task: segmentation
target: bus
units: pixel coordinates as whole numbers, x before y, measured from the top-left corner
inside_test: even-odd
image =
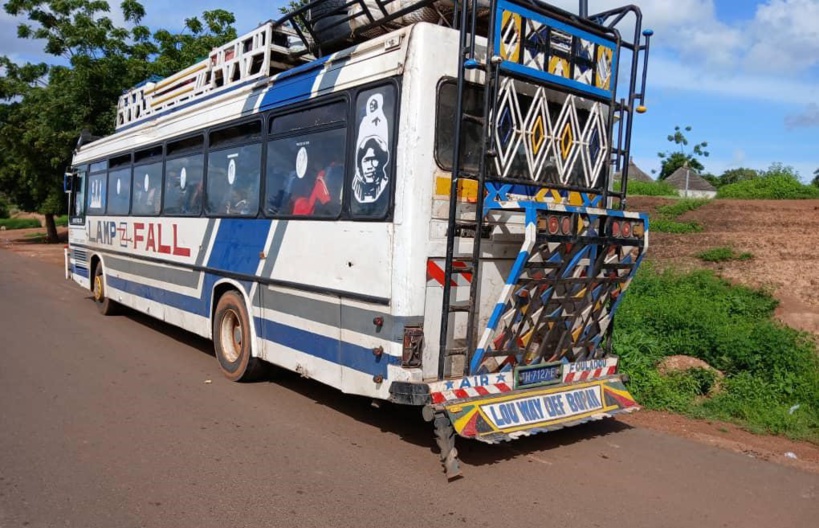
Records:
[[[207,58],[167,78],[151,78],[125,92],[118,102],[116,132],[103,138],[81,137],[66,181],[70,206],[66,275],[91,293],[103,316],[128,307],[212,340],[219,369],[232,381],[252,380],[270,363],[354,395],[418,407],[433,427],[447,477],[459,476],[456,436],[493,443],[591,421],[639,409],[626,387],[611,345],[614,314],[648,247],[648,216],[625,208],[633,115],[643,111],[650,30],[641,31],[642,15],[633,5],[591,15],[582,0],[577,14],[529,0],[315,0],[212,51]],[[621,171],[619,189],[612,184],[614,171]]]

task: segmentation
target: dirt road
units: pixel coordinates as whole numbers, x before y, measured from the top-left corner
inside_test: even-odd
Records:
[[[139,315],[102,318],[84,291],[62,279],[60,268],[0,250],[0,362],[0,527],[80,526],[85,527],[175,526],[488,526],[507,525],[675,527],[813,527],[819,513],[819,476],[611,420],[494,447],[462,441],[460,445],[466,478],[448,484],[442,476],[429,429],[416,411],[392,407],[374,409],[365,401],[290,375],[251,385],[232,384],[219,376],[209,343]]]

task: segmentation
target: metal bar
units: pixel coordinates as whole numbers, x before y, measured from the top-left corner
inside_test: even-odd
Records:
[[[494,109],[497,98],[496,94],[500,72],[498,67],[492,59],[494,52],[494,29],[497,9],[493,9],[491,13],[487,41],[487,59],[484,94],[484,120],[479,171],[476,211],[476,235],[473,242],[472,262],[473,272],[473,279],[470,285],[470,307],[467,324],[467,357],[464,363],[464,375],[468,374],[475,350],[480,296],[480,278],[481,234],[485,219],[484,208],[485,190],[487,171],[487,163],[494,133]],[[473,7],[472,20],[474,25],[477,6],[477,1],[473,0]]]
[[[457,91],[456,120],[454,133],[453,164],[451,175],[450,201],[449,206],[445,266],[445,278],[443,287],[442,306],[439,346],[438,379],[444,379],[450,314],[451,290],[451,282],[453,271],[454,248],[456,235],[455,224],[457,217],[458,193],[458,183],[460,174],[461,156],[461,139],[463,104],[465,85],[465,48],[467,33],[467,10],[462,8],[460,14],[460,24]],[[473,283],[475,278],[473,274]]]

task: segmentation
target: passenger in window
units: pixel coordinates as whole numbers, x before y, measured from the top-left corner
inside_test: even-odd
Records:
[[[344,170],[343,163],[333,160],[326,162],[321,150],[315,149],[309,155],[313,158],[310,162],[311,171],[302,179],[313,184],[299,185],[302,190],[293,203],[292,214],[296,216],[316,216],[331,217],[336,216],[340,210]],[[311,179],[310,173],[315,174]]]

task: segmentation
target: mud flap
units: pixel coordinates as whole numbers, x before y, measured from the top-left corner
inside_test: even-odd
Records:
[[[640,409],[619,378],[613,378],[591,382],[520,391],[463,402],[456,401],[445,404],[444,408],[452,423],[456,433],[463,437],[494,443],[575,425]]]

